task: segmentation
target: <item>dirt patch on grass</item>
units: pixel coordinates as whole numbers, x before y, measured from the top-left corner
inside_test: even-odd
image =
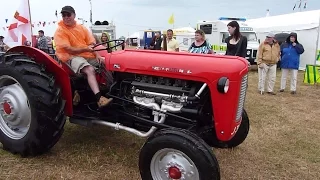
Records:
[[[243,144],[232,150],[213,149],[220,164],[222,179],[290,179],[316,179],[320,177],[320,142],[319,138],[320,130],[320,87],[303,84],[303,72],[299,73],[298,93],[292,96],[288,91],[274,95],[260,95],[257,90],[258,77],[256,72],[252,71],[249,76],[249,88],[246,103],[246,107],[251,123],[251,128],[249,136]],[[0,169],[1,179],[98,179],[123,180],[133,180],[140,179],[138,168],[138,154],[144,140],[128,133],[115,131],[110,128],[102,127],[87,128],[67,123],[64,135],[54,148],[47,154],[34,158],[21,158],[0,150]],[[280,73],[279,72],[275,90],[279,90]]]

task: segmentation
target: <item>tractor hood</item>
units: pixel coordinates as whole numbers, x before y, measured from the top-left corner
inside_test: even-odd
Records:
[[[113,71],[119,71],[151,75],[185,79],[212,82],[224,76],[229,78],[232,81],[239,81],[242,76],[248,72],[248,62],[243,58],[232,56],[205,54],[194,54],[182,52],[153,51],[147,50],[124,50],[122,51],[117,51],[109,54],[109,68]]]

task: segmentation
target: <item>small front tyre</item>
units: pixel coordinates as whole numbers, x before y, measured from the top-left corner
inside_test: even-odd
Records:
[[[151,137],[147,141],[141,149],[139,160],[139,167],[142,180],[161,180],[174,179],[197,180],[220,180],[220,171],[217,159],[208,145],[200,138],[194,134],[188,131],[179,129],[165,129],[157,132]]]

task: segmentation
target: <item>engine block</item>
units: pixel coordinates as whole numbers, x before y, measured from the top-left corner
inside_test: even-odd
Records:
[[[132,94],[136,96],[142,96],[146,97],[155,98],[159,104],[162,100],[171,101],[178,103],[182,103],[187,101],[188,96],[194,96],[196,88],[196,87],[192,82],[184,80],[169,78],[160,77],[152,76],[137,75],[134,81],[133,80],[131,84],[132,86]]]

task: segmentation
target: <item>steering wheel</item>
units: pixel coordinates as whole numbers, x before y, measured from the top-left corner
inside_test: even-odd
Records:
[[[113,47],[114,48],[118,46],[121,46],[123,51],[125,48],[125,40],[115,39],[117,40],[104,41],[106,42],[99,43],[93,46],[94,52],[95,51],[99,51],[106,50],[110,49],[110,51]],[[113,46],[100,49],[94,49],[95,48],[104,44],[110,43],[111,42],[115,42],[115,45]],[[121,42],[119,43],[116,42]]]

